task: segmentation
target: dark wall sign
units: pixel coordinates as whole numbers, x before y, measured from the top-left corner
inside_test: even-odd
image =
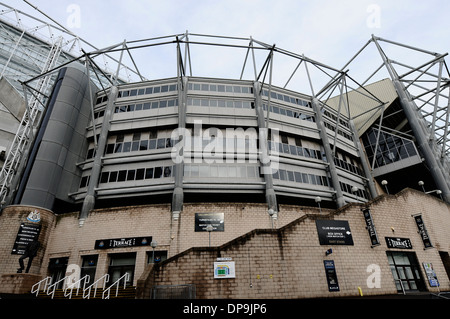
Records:
[[[96,240],[94,249],[104,249],[119,248],[134,247],[145,246],[149,246],[152,240],[151,236],[147,237],[136,237],[126,238],[108,239]]]
[[[326,275],[328,286],[329,292],[335,292],[340,290],[337,278],[334,262],[333,260],[324,260],[324,264]]]
[[[195,230],[196,232],[207,231],[206,226],[210,225],[213,227],[213,231],[224,231],[224,213],[196,213],[195,216]]]
[[[419,214],[420,215],[415,215],[413,216],[417,225],[418,229],[418,231],[422,239],[425,248],[432,248],[433,246],[430,239],[423,220],[421,215]]]
[[[412,249],[412,245],[410,239],[406,238],[389,237],[385,237],[385,238],[388,248],[408,249]]]
[[[321,245],[354,245],[348,221],[328,220],[316,220],[316,225],[319,237],[319,241]]]
[[[362,209],[363,214],[366,224],[366,228],[368,231],[371,242],[372,247],[375,246],[380,245],[380,244],[375,227],[373,221],[370,209],[366,208],[364,209]]]
[[[28,244],[35,241],[38,241],[39,236],[41,229],[41,225],[33,223],[21,223],[11,254],[23,255]]]

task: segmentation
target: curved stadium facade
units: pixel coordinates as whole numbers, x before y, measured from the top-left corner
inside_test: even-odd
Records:
[[[367,294],[385,294],[409,291],[436,291],[436,286],[426,282],[429,268],[422,268],[423,263],[433,263],[442,289],[448,289],[450,268],[449,241],[445,235],[450,225],[446,131],[441,133],[443,116],[435,112],[435,132],[441,134],[432,143],[423,144],[424,131],[430,132],[425,117],[410,111],[412,99],[396,77],[361,86],[345,72],[293,53],[252,39],[207,36],[227,43],[203,42],[202,35],[186,34],[125,43],[65,60],[26,81],[21,80],[26,110],[38,109],[35,125],[36,134],[31,134],[16,168],[13,155],[7,155],[2,171],[2,210],[0,230],[12,250],[3,254],[2,269],[5,291],[39,292],[39,283],[67,289],[67,281],[93,284],[106,279],[110,285],[121,280],[136,288],[138,298],[167,298],[177,295],[171,289],[189,287],[184,297],[211,298],[267,298],[268,291],[278,290],[277,298],[294,298],[356,295],[361,285]],[[119,73],[108,73],[92,60],[102,54],[120,53],[117,70],[122,68],[122,54],[143,48],[150,49],[168,45],[176,50],[175,76],[148,80],[136,67],[137,81],[119,80]],[[255,79],[195,76],[187,72],[191,67],[191,49],[195,47],[226,47],[246,54],[243,71],[252,54]],[[289,81],[302,63],[306,72],[302,80],[312,85],[310,94],[272,83],[274,53],[291,58],[298,64]],[[15,274],[18,255],[23,255],[28,243],[20,240],[20,227],[29,227],[41,247],[29,273]],[[39,102],[26,95],[37,89],[31,85],[51,75],[51,91],[42,93]],[[379,265],[382,270],[381,286],[368,287],[367,265]],[[419,236],[411,215],[424,217],[432,243]],[[313,67],[327,75],[325,83],[318,88],[310,72]],[[256,50],[265,56],[259,70],[255,62]],[[340,286],[330,275],[330,269],[347,283]],[[377,44],[390,41],[373,37],[370,42]],[[323,233],[325,228],[334,230],[334,237]],[[414,271],[402,277],[405,265]],[[441,72],[438,83],[447,81]]]

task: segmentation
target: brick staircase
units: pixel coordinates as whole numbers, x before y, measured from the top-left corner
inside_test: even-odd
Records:
[[[125,288],[121,287],[118,289],[118,293],[116,297],[116,288],[114,287],[111,289],[109,299],[135,299],[136,293],[136,287],[130,286]],[[56,300],[69,300],[69,296],[65,297],[64,294],[64,290],[60,289],[56,289],[53,299]],[[103,289],[98,287],[95,297],[94,294],[94,289],[91,291],[89,299],[96,299],[94,300],[102,299]],[[70,299],[77,300],[83,300],[83,292],[81,288],[76,296],[76,289],[73,289],[72,295]],[[51,295],[47,295],[45,292],[40,292],[37,297],[39,299],[51,299]],[[84,299],[88,299],[87,297]]]

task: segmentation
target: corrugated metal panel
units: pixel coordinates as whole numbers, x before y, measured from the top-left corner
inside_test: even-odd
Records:
[[[384,79],[355,90],[348,92],[348,101],[350,113],[349,115],[347,110],[342,103],[341,106],[341,111],[344,115],[354,119],[355,126],[360,136],[380,117],[382,111],[380,103],[373,96],[377,98],[385,104],[385,110],[391,105],[394,100],[398,97],[394,87],[390,79]],[[338,111],[339,103],[339,96],[335,96],[327,101],[326,104],[332,108]]]

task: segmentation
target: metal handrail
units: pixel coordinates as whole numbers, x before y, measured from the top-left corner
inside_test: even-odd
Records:
[[[110,295],[111,288],[114,286],[116,286],[116,298],[118,294],[118,290],[120,283],[121,280],[124,279],[124,289],[126,288],[126,284],[130,277],[129,273],[125,273],[124,275],[119,278],[119,279],[106,289],[104,290],[102,295],[102,299],[109,299]],[[106,291],[108,293],[106,297],[105,296]]]
[[[78,295],[80,287],[81,282],[83,282],[84,280],[83,287],[83,292],[85,289],[86,285],[89,281],[90,280],[90,276],[89,275],[85,275],[85,276],[81,278],[72,284],[71,285],[67,285],[64,290],[64,297],[69,297],[70,300],[72,297],[74,287],[75,289],[76,287],[76,295]],[[70,294],[66,292],[70,290]]]
[[[60,282],[64,281],[69,278],[70,278],[70,276],[66,276],[61,279],[57,281],[49,286],[47,291],[47,295],[50,295],[51,293],[51,298],[53,299],[55,293],[56,287]],[[52,290],[50,293],[51,288]]]
[[[40,290],[41,284],[45,282],[44,289],[41,291],[46,292],[48,285],[51,280],[51,277],[46,277],[33,285],[31,289],[31,294],[36,293],[36,296],[38,296]],[[36,286],[36,291],[35,289]]]
[[[88,287],[84,289],[83,290],[83,299],[90,299],[90,293],[93,286],[95,286],[94,294],[94,298],[96,296],[97,288],[98,288],[98,284],[101,280],[105,280],[103,282],[103,289],[105,288],[106,284],[109,280],[109,274],[106,274],[104,275],[98,279]],[[87,290],[87,295],[86,293]]]

